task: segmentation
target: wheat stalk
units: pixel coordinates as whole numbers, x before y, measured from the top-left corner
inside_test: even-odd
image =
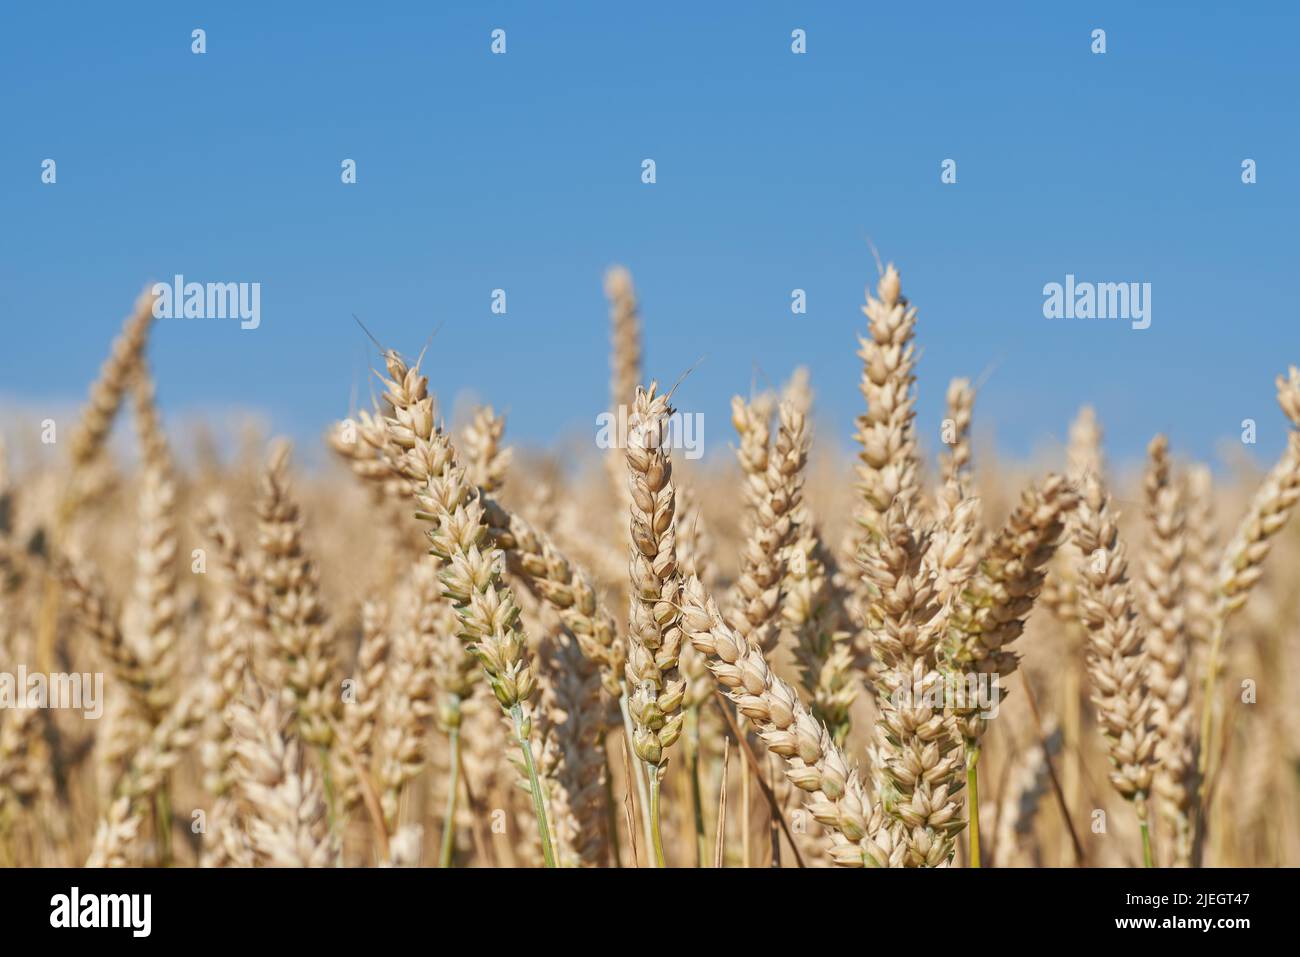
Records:
[[[1181,488],[1172,478],[1167,438],[1157,435],[1148,446],[1148,464],[1144,479],[1145,510],[1150,539],[1142,564],[1140,596],[1149,665],[1146,682],[1153,698],[1152,722],[1159,736],[1156,753],[1158,762],[1153,787],[1174,830],[1174,862],[1183,867],[1190,864],[1192,848],[1191,818],[1196,787],[1195,723],[1188,670],[1190,652],[1184,619],[1184,575],[1186,519]]]
[[[499,416],[488,406],[477,409],[472,420],[463,430],[461,446],[464,452],[467,474],[470,480],[485,493],[491,494],[499,491],[504,484],[514,450],[500,447],[505,425],[505,416]]]
[[[575,637],[582,652],[600,668],[604,689],[613,697],[621,696],[627,654],[625,642],[613,617],[600,602],[590,577],[582,568],[571,563],[555,546],[547,536],[536,530],[518,514],[507,510],[492,499],[484,499],[484,516],[494,545],[503,550],[509,570],[520,577],[530,589],[554,610],[564,625]]]
[[[336,762],[333,774],[345,808],[352,808],[365,799],[362,775],[368,774],[364,759],[374,757],[381,734],[380,724],[381,710],[387,699],[385,694],[391,646],[390,610],[386,603],[378,600],[365,600],[360,611],[361,635],[350,685],[350,693],[344,695],[341,715],[335,729],[340,746],[333,756]],[[360,769],[354,766],[351,755],[357,756]]]
[[[68,556],[58,562],[57,574],[68,593],[75,620],[82,631],[93,639],[101,654],[109,664],[115,677],[128,691],[135,706],[155,723],[165,711],[164,701],[169,695],[156,689],[138,656],[126,642],[100,582],[86,562]]]
[[[555,864],[543,799],[530,744],[531,718],[524,708],[537,683],[511,589],[503,583],[503,555],[488,539],[483,504],[477,489],[456,464],[455,452],[445,434],[434,425],[432,403],[427,392],[427,379],[392,351],[385,355],[389,378],[384,381],[393,415],[388,420],[388,449],[394,465],[415,487],[420,510],[416,516],[432,526],[426,530],[432,553],[444,563],[442,578],[444,593],[455,605],[462,624],[461,637],[480,664],[497,701],[509,715],[526,767],[544,855],[548,867]]]
[[[962,569],[970,559],[969,533],[952,537],[940,567],[956,570],[957,595],[948,622],[943,658],[966,675],[1009,677],[1018,667],[1019,657],[1010,647],[1020,636],[1045,580],[1048,566],[1060,546],[1066,519],[1078,501],[1071,484],[1059,475],[1048,475],[1040,485],[1030,487],[992,541],[968,580]],[[987,726],[987,719],[980,716],[980,705],[957,707],[958,724],[964,738],[976,747]]]
[[[962,758],[951,716],[945,712],[944,676],[939,669],[937,655],[943,620],[936,580],[926,567],[925,557],[933,539],[927,532],[918,536],[911,527],[907,503],[900,498],[880,519],[872,542],[860,561],[874,595],[870,608],[872,619],[879,623],[873,638],[873,648],[880,665],[877,700],[879,711],[870,752],[877,797],[884,811],[899,825],[903,864],[907,866],[937,866],[948,863],[953,853],[953,839],[963,826],[960,798]]]
[[[856,519],[862,530],[855,553],[874,536],[879,536],[884,515],[897,499],[913,514],[919,501],[919,456],[915,437],[914,342],[917,311],[902,294],[899,273],[891,263],[879,280],[875,298],[868,293],[863,311],[868,320],[868,334],[859,338],[863,368],[859,388],[868,408],[856,420],[855,438],[861,446],[855,468],[859,498]]]
[[[232,720],[240,769],[242,812],[251,849],[257,865],[277,867],[322,867],[335,865],[338,853],[328,828],[326,800],[318,777],[303,764],[300,739],[288,730],[286,718],[273,694],[256,707],[242,700],[232,708]]]
[[[787,763],[786,777],[809,796],[808,809],[815,819],[831,831],[831,857],[841,866],[886,866],[900,862],[904,851],[878,809],[874,807],[857,772],[823,726],[816,721],[800,701],[793,688],[773,674],[762,652],[724,621],[713,599],[708,597],[699,580],[691,576],[683,584],[682,626],[691,642],[708,659],[710,669],[738,710],[753,723],[768,749]]]
[[[630,273],[622,266],[613,266],[606,272],[604,284],[605,293],[610,305],[611,349],[610,410],[616,413],[620,406],[631,405],[642,380],[641,365],[642,359],[641,328],[638,303]],[[626,436],[619,435],[620,449]]]
[[[656,382],[647,389],[638,388],[629,421],[626,455],[631,503],[631,546],[629,550],[630,605],[628,635],[628,658],[625,668],[634,752],[649,767],[649,795],[653,850],[657,866],[664,866],[658,803],[661,782],[666,771],[668,751],[680,735],[684,719],[681,709],[686,686],[677,669],[683,640],[678,612],[681,583],[675,548],[675,497],[671,459],[665,448],[669,418],[673,413],[666,395],[658,394]]]
[[[950,381],[945,399],[947,413],[942,434],[948,451],[940,456],[940,468],[941,500],[946,498],[949,508],[965,496],[970,475],[971,453],[970,429],[973,416],[975,393],[968,379],[956,377]]]
[[[571,640],[563,639],[548,642],[537,729],[543,742],[539,764],[546,781],[550,783],[550,803],[559,866],[602,866],[610,853],[606,823],[606,758],[603,738],[605,726],[600,680],[596,669]]]
[[[1199,769],[1203,788],[1212,770],[1211,758],[1214,746],[1216,686],[1222,666],[1221,660],[1227,622],[1245,603],[1263,573],[1262,566],[1271,548],[1272,540],[1286,523],[1300,496],[1300,369],[1292,365],[1287,377],[1278,376],[1276,380],[1278,402],[1292,424],[1283,453],[1255,494],[1233,538],[1225,547],[1217,574],[1217,586],[1210,643],[1205,669]]]
[[[843,611],[846,597],[835,582],[838,576],[834,557],[821,539],[809,509],[802,504],[794,513],[796,530],[795,539],[788,549],[787,570],[782,586],[781,624],[794,635],[793,653],[799,668],[801,682],[809,698],[814,716],[828,726],[836,743],[842,747],[851,729],[850,709],[857,696],[857,686],[853,676],[854,655]]]
[[[383,688],[383,727],[378,740],[378,785],[382,788],[381,804],[388,835],[396,835],[400,795],[403,787],[416,776],[425,765],[429,730],[438,712],[438,703],[435,685],[434,644],[429,635],[418,628],[398,628],[394,637]]]
[[[1213,495],[1214,491],[1212,474],[1207,466],[1197,465],[1188,470],[1183,494],[1186,514],[1185,530],[1186,550],[1184,565],[1184,610],[1185,628],[1192,645],[1190,650],[1194,658],[1207,651],[1213,632],[1216,557],[1218,553],[1217,530],[1214,517]]]
[[[147,292],[140,295],[113,344],[111,353],[102,366],[98,379],[94,382],[70,444],[70,456],[74,469],[84,469],[101,451],[143,354],[154,318],[154,296]]]
[[[1134,804],[1142,832],[1145,863],[1151,864],[1147,817],[1147,799],[1151,791],[1157,739],[1151,724],[1153,699],[1146,681],[1147,657],[1144,647],[1144,638],[1127,572],[1126,550],[1109,507],[1108,498],[1097,476],[1089,471],[1083,477],[1073,531],[1081,553],[1081,564],[1078,570],[1080,615],[1089,632],[1087,665],[1094,689],[1093,700],[1112,763],[1110,781],[1120,795]]]
[[[234,750],[226,710],[242,691],[249,676],[248,645],[242,632],[235,602],[228,592],[223,592],[218,599],[207,632],[208,656],[205,663],[206,693],[204,707],[206,713],[201,748],[205,772],[205,786],[216,798],[225,795],[233,784],[233,760]]]
[[[142,484],[138,522],[140,536],[133,599],[124,616],[128,640],[132,642],[156,695],[158,708],[169,707],[174,696],[172,685],[175,679],[177,646],[177,577],[176,492],[171,455],[155,404],[154,387],[142,359],[133,384],[133,403],[142,455]]]
[[[1016,763],[1003,796],[998,814],[996,840],[990,855],[997,866],[1010,866],[1023,850],[1025,841],[1031,837],[1039,809],[1050,785],[1051,771],[1050,762],[1060,752],[1063,741],[1060,729],[1049,724],[1041,741],[1036,739]]]
[[[732,420],[741,441],[737,454],[746,477],[746,535],[741,550],[741,571],[736,586],[737,619],[748,637],[770,654],[780,634],[774,620],[780,607],[782,579],[786,569],[786,549],[791,545],[796,530],[795,513],[801,502],[803,475],[807,454],[806,418],[792,403],[781,403],[777,436],[770,448],[767,413],[737,396],[732,399]]]
[[[286,442],[274,447],[263,471],[257,505],[259,524],[257,541],[260,558],[259,574],[266,591],[267,620],[276,648],[276,659],[270,671],[294,695],[296,719],[304,742],[324,749],[329,747],[333,736],[332,725],[337,713],[337,700],[334,693],[334,662],[330,651],[327,618],[321,601],[317,570],[305,551],[302,540],[302,524],[298,507],[291,497],[287,472],[290,450]]]
[[[128,770],[119,783],[119,792],[106,816],[99,823],[88,867],[125,867],[134,861],[136,840],[145,809],[164,786],[168,775],[180,759],[182,752],[196,740],[203,719],[205,686],[201,681],[185,691],[152,731],[148,739],[135,755]]]

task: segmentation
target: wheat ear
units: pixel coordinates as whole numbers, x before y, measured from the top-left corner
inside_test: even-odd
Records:
[[[606,759],[604,743],[604,705],[598,671],[571,639],[561,638],[548,642],[538,724],[543,744],[539,763],[550,788],[551,817],[555,825],[557,861],[561,866],[593,867],[605,865],[610,852],[606,817]]]
[[[1078,572],[1080,616],[1089,632],[1087,664],[1094,690],[1093,700],[1112,763],[1110,779],[1119,794],[1134,804],[1142,833],[1145,863],[1151,864],[1147,804],[1151,791],[1157,739],[1151,724],[1152,697],[1146,682],[1147,659],[1143,631],[1135,609],[1135,601],[1127,573],[1126,550],[1109,507],[1108,498],[1097,476],[1089,471],[1083,477],[1073,531],[1081,553]]]
[[[471,421],[465,428],[462,435],[462,446],[466,462],[466,470],[470,480],[484,492],[490,494],[498,492],[504,484],[514,451],[501,445],[505,427],[505,417],[496,414],[489,405],[476,410]]]
[[[919,459],[915,435],[914,342],[917,311],[902,294],[899,273],[891,263],[879,280],[875,298],[868,293],[863,311],[868,320],[868,334],[860,339],[859,356],[864,364],[859,388],[868,408],[857,418],[855,438],[861,446],[855,468],[859,496],[857,520],[866,538],[879,533],[883,517],[897,498],[913,513],[919,498]]]
[[[1049,724],[1041,741],[1036,739],[1015,765],[1001,802],[998,814],[996,841],[990,855],[996,866],[1006,867],[1015,863],[1027,840],[1031,837],[1039,809],[1050,785],[1051,772],[1050,763],[1061,750],[1063,739],[1059,728]],[[1040,863],[1035,856],[1034,865]]]
[[[417,618],[417,628],[400,627],[395,630],[383,688],[383,725],[378,742],[378,785],[382,788],[381,803],[388,834],[395,837],[397,831],[399,801],[403,787],[416,776],[425,765],[430,729],[438,711],[433,658],[435,645],[430,636],[419,627],[425,622]],[[431,561],[426,560],[420,564],[429,568],[421,576],[434,572]]]
[[[1216,686],[1222,666],[1222,653],[1228,620],[1243,607],[1263,573],[1262,566],[1271,548],[1272,540],[1286,523],[1300,498],[1300,369],[1292,365],[1286,377],[1278,376],[1276,382],[1278,403],[1292,424],[1283,453],[1255,494],[1233,538],[1226,546],[1217,573],[1217,588],[1210,643],[1204,673],[1199,768],[1203,792],[1211,776],[1216,730],[1215,710],[1217,706]]]
[[[232,707],[232,720],[239,763],[242,810],[253,855],[258,865],[277,867],[323,867],[336,865],[339,853],[329,833],[326,800],[318,777],[304,764],[300,739],[290,731],[275,695],[269,695],[258,708],[243,700]]]
[[[393,415],[388,418],[388,451],[394,467],[413,485],[420,510],[416,516],[432,526],[426,530],[431,552],[444,563],[441,579],[447,596],[455,605],[461,621],[461,638],[481,665],[493,694],[510,719],[527,771],[544,857],[548,866],[556,865],[530,741],[532,720],[525,707],[537,683],[512,591],[503,581],[504,558],[488,536],[480,493],[456,464],[455,452],[444,432],[435,426],[426,378],[391,351],[385,356],[389,378],[384,381]]]
[[[786,552],[796,532],[795,513],[802,500],[803,469],[806,463],[808,444],[805,416],[791,403],[781,403],[776,441],[769,446],[767,413],[736,396],[732,401],[732,420],[741,441],[737,453],[746,478],[746,536],[741,548],[741,571],[736,586],[738,613],[736,617],[749,637],[768,654],[773,651],[780,634],[776,619],[780,606],[782,580],[786,570]]]
[[[344,696],[341,717],[335,728],[341,745],[333,754],[336,760],[334,777],[345,808],[353,808],[364,799],[364,784],[359,775],[367,773],[367,762],[374,764],[381,734],[380,721],[382,709],[387,700],[385,692],[392,645],[389,608],[383,601],[365,600],[360,609],[361,635],[351,682],[351,694]],[[354,766],[352,755],[357,757],[358,767]]]
[[[1185,628],[1190,641],[1193,660],[1197,660],[1207,651],[1212,637],[1215,596],[1215,563],[1218,550],[1218,542],[1213,500],[1214,486],[1210,469],[1203,465],[1194,465],[1187,471],[1183,493],[1186,515],[1185,529],[1186,549],[1184,564],[1184,608]]]
[[[549,537],[492,498],[485,487],[476,488],[493,545],[504,553],[509,571],[523,579],[529,589],[546,601],[575,635],[584,653],[601,667],[603,685],[613,698],[621,695],[626,650],[614,617],[601,605],[589,574],[559,551]],[[359,476],[383,489],[385,494],[407,502],[413,491],[412,481],[405,471],[406,450],[394,441],[387,421],[361,413],[361,426],[357,435],[351,435],[345,422],[336,427],[330,442],[344,456]],[[407,395],[405,411],[393,421],[419,413],[419,420],[409,420],[420,429],[433,427],[433,403],[427,392],[427,381],[424,396],[419,401]],[[385,356],[395,380],[419,371],[408,369],[400,358],[391,353]],[[394,389],[384,398],[391,411]],[[495,452],[489,457],[498,463],[503,453]],[[496,471],[501,477],[504,466],[499,464]]]
[[[959,592],[948,620],[943,658],[964,675],[1008,677],[1018,668],[1019,657],[1010,647],[1021,634],[1045,580],[1047,568],[1060,546],[1066,519],[1077,503],[1077,496],[1070,483],[1059,475],[1049,475],[1041,484],[1028,488],[979,561],[974,575],[964,583],[958,573]],[[978,704],[957,707],[958,725],[964,738],[976,747],[988,724]],[[963,547],[959,538],[942,562],[944,568],[961,569],[961,554],[969,555],[973,550]]]
[[[841,866],[887,866],[901,862],[903,852],[878,807],[874,809],[858,773],[824,727],[813,718],[792,688],[773,673],[761,651],[724,621],[713,599],[708,597],[699,580],[691,576],[683,585],[682,625],[690,641],[707,659],[715,678],[738,710],[750,720],[769,750],[786,761],[788,779],[808,795],[808,806],[815,819],[831,831],[831,857]]]
[[[276,659],[270,670],[293,695],[301,736],[305,742],[323,749],[328,748],[333,736],[332,724],[337,714],[337,700],[334,691],[335,666],[330,649],[326,614],[322,605],[317,570],[306,553],[302,540],[302,523],[296,502],[291,498],[288,475],[289,445],[281,442],[274,447],[262,474],[257,506],[259,520],[258,549],[261,558],[259,571],[265,590],[270,631],[276,647]]]
[[[629,421],[626,455],[631,503],[631,546],[629,550],[630,603],[626,678],[635,752],[650,769],[648,780],[653,852],[659,867],[665,866],[660,832],[658,799],[670,749],[680,735],[684,719],[681,708],[686,685],[678,670],[683,639],[679,618],[681,579],[677,568],[675,511],[676,505],[671,459],[666,449],[668,423],[673,411],[666,395],[659,394],[653,381],[648,389],[637,389]]]
[[[940,459],[941,500],[948,499],[949,507],[966,496],[966,486],[969,481],[972,455],[970,433],[975,397],[975,392],[969,380],[964,378],[955,378],[950,381],[946,395],[946,417],[943,424],[942,437],[947,449]]]
[[[899,500],[879,519],[874,538],[859,560],[875,596],[869,608],[872,620],[879,623],[872,644],[881,669],[877,682],[879,711],[870,752],[878,799],[883,810],[896,822],[904,866],[941,866],[951,861],[954,837],[964,825],[960,812],[962,754],[951,716],[945,710],[944,678],[937,657],[943,619],[937,579],[929,572],[926,553],[932,546],[932,536],[913,532],[904,500]]]
[[[177,577],[176,490],[172,458],[155,401],[154,386],[142,359],[133,382],[133,407],[142,455],[142,486],[139,511],[139,540],[133,598],[124,618],[142,665],[156,691],[159,707],[169,707],[174,694],[172,687],[175,679],[178,629],[177,618]]]
[[[842,747],[851,729],[850,709],[857,695],[858,686],[852,674],[854,661],[850,632],[844,619],[845,596],[837,584],[838,572],[833,554],[822,540],[811,512],[805,504],[794,512],[796,532],[788,551],[786,575],[782,587],[781,624],[794,635],[793,653],[799,668],[800,679],[811,703],[813,715],[828,726],[836,743]]]
[[[204,685],[201,681],[185,691],[152,731],[146,743],[139,749],[119,784],[119,793],[106,816],[99,823],[88,867],[121,867],[133,862],[135,855],[133,848],[145,811],[186,749],[196,740],[204,713]]]
[[[1184,565],[1186,548],[1186,518],[1181,487],[1173,478],[1166,437],[1157,435],[1148,446],[1148,464],[1144,479],[1145,510],[1149,542],[1143,556],[1140,595],[1148,659],[1147,683],[1153,699],[1152,722],[1158,734],[1156,772],[1153,785],[1162,809],[1174,829],[1173,860],[1180,866],[1190,865],[1192,846],[1191,818],[1196,787],[1195,725],[1188,668],[1190,650],[1185,627]]]
[[[68,557],[58,564],[58,575],[68,594],[76,622],[82,631],[90,636],[109,665],[116,679],[126,687],[134,704],[154,722],[161,718],[167,694],[158,692],[137,655],[124,639],[116,616],[109,607],[102,585],[86,563]]]
[[[95,458],[103,447],[131,380],[143,354],[153,320],[154,296],[146,292],[138,298],[118,337],[114,341],[110,355],[101,368],[99,378],[94,382],[70,444],[71,458],[74,469],[82,469]]]

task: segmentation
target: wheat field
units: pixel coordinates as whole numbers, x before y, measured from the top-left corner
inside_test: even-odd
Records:
[[[1290,435],[1276,465],[1215,475],[1154,435],[1141,475],[1116,474],[1107,464],[1102,421],[1081,408],[1058,462],[1009,463],[975,449],[976,387],[918,376],[925,323],[892,265],[868,285],[859,340],[862,403],[850,461],[814,432],[816,384],[798,367],[781,389],[737,395],[732,404],[734,458],[686,459],[673,439],[681,357],[642,357],[642,320],[630,274],[616,267],[605,278],[610,307],[612,440],[588,455],[509,448],[504,419],[488,406],[448,422],[418,343],[374,343],[376,399],[324,435],[332,467],[302,471],[289,444],[251,431],[229,455],[210,440],[184,462],[164,429],[149,364],[150,338],[169,334],[146,294],[128,316],[79,417],[56,442],[11,443],[0,465],[0,855],[5,866],[616,867],[1271,866],[1300,864],[1300,703],[1288,683],[1300,674],[1300,529],[1287,521],[1300,495],[1300,370],[1280,370],[1275,389]],[[917,388],[946,394],[943,422],[916,421]],[[118,419],[130,420],[134,451],[122,455],[109,440]]]

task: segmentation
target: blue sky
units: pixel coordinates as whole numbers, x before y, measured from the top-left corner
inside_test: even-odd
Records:
[[[704,412],[709,445],[728,441],[727,399],[760,375],[779,382],[797,362],[809,364],[829,437],[847,441],[860,402],[854,353],[864,287],[876,273],[867,238],[902,269],[905,290],[920,309],[920,416],[936,438],[947,378],[991,371],[977,404],[977,428],[993,428],[1001,451],[1020,456],[1060,438],[1081,402],[1098,407],[1113,458],[1137,456],[1154,431],[1168,431],[1177,450],[1205,458],[1255,417],[1261,455],[1281,447],[1284,422],[1273,401],[1272,377],[1300,358],[1295,298],[1299,60],[1292,49],[1300,18],[1293,3],[1214,7],[1170,3],[704,4],[169,4],[7,4],[0,13],[0,401],[59,404],[82,395],[131,301],[148,279],[261,282],[262,324],[252,332],[224,322],[162,322],[152,351],[168,416],[231,406],[261,410],[276,429],[311,442],[364,382],[372,353],[350,316],[357,312],[385,342],[414,353],[439,326],[426,364],[436,391],[449,398],[470,390],[508,411],[514,440],[541,443],[592,431],[608,394],[607,317],[600,276],[615,261],[631,267],[643,302],[648,374],[670,380],[704,357],[679,394],[683,409]],[[1082,280],[1151,282],[1152,325],[1044,319],[1042,287],[1070,273]],[[791,289],[807,290],[808,314],[790,314]],[[340,184],[342,159],[357,160],[358,184]],[[790,53],[791,29],[807,30],[807,54]],[[58,184],[40,183],[42,159],[57,160]],[[507,315],[490,313],[492,289],[507,290]],[[193,28],[207,30],[207,54],[189,52]],[[506,29],[507,54],[490,54],[492,29]],[[1258,162],[1258,183],[1241,184],[1242,159]],[[957,184],[940,183],[940,164],[957,160]],[[1107,53],[1090,53],[1092,29],[1106,30]],[[642,159],[656,160],[657,183],[640,183]]]

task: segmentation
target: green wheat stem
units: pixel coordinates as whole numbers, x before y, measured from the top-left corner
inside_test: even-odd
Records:
[[[979,745],[968,739],[965,743],[965,759],[967,783],[969,861],[968,867],[981,868],[980,831],[978,793],[978,765],[980,750]]]
[[[530,742],[524,730],[524,720],[522,704],[516,703],[509,710],[513,723],[516,738],[523,756],[526,771],[528,776],[533,806],[538,826],[539,835],[545,866],[553,869],[556,864],[547,817]]]
[[[646,778],[640,761],[633,761],[632,765],[638,793],[640,810],[645,842],[647,847],[651,846],[653,839],[651,831],[649,808],[649,800],[646,783]],[[627,746],[630,755],[635,754],[634,733],[630,716],[626,691],[624,691],[619,700]]]
[[[442,835],[439,866],[443,868],[450,868],[453,864],[455,837],[455,817],[458,799],[460,754],[459,700],[458,696],[451,706],[456,716],[455,723],[449,728],[450,774],[448,785],[448,791]]]
[[[1149,868],[1153,867],[1153,860],[1149,826],[1146,815],[1144,810],[1139,810],[1139,819],[1142,843],[1144,867]]]
[[[661,835],[660,820],[660,803],[661,781],[657,768],[648,768],[650,801],[650,817],[652,824],[651,832],[655,866],[659,868],[666,867]]]
[[[704,867],[708,852],[708,841],[705,830],[699,760],[700,739],[698,706],[691,706],[686,713],[686,758],[690,780],[697,851],[697,867]]]

